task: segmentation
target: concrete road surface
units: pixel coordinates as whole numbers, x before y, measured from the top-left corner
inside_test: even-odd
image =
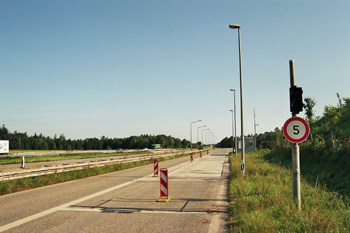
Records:
[[[210,152],[210,155],[203,154],[203,159],[196,154],[192,163],[188,157],[168,161],[160,162],[160,168],[168,168],[169,174],[169,195],[172,199],[168,202],[157,202],[160,195],[160,186],[159,177],[153,177],[153,165],[145,166],[50,186],[8,195],[0,197],[0,232],[93,232],[197,232],[226,232],[226,223],[228,204],[226,192],[229,170],[227,154],[229,150],[219,149]]]

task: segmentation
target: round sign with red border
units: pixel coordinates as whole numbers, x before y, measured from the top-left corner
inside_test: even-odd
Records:
[[[283,133],[287,140],[293,143],[299,143],[305,141],[309,135],[310,131],[310,129],[308,123],[303,119],[299,117],[292,117],[286,121],[283,127]]]

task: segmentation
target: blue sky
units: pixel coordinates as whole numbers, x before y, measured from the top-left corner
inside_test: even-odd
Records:
[[[208,1],[204,0],[186,1],[81,1],[31,1],[1,0],[0,5],[0,68],[1,92],[0,124],[4,124],[12,131],[26,132],[30,135],[42,133],[46,136],[65,134],[66,138],[109,137],[124,137],[143,134],[164,134],[189,139],[190,123],[201,118],[202,122],[193,125],[193,141],[196,141],[197,127],[206,124],[218,140],[231,135],[233,94],[229,89],[236,88],[237,114],[237,131],[240,135],[239,100],[239,70],[237,30],[229,29],[228,24],[241,24],[241,42],[242,50],[245,133],[251,135],[254,131],[253,109],[256,111],[257,132],[273,131],[275,127],[281,127],[290,116],[289,107],[289,59],[295,60],[296,85],[303,87],[305,97],[309,96],[316,100],[316,115],[322,115],[324,106],[337,104],[336,92],[342,97],[349,97],[350,75],[350,1]]]

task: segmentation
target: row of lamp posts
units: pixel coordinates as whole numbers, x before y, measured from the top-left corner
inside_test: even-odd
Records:
[[[244,132],[243,103],[243,90],[242,69],[242,64],[241,47],[240,28],[241,26],[237,24],[230,24],[229,27],[231,29],[238,29],[238,37],[239,57],[239,61],[240,81],[240,92],[241,122],[241,166],[242,176],[246,175],[245,174],[245,145]],[[234,121],[236,122],[236,117],[235,96],[235,89],[230,89],[230,91],[234,91],[234,108],[233,112],[235,120]],[[236,124],[232,123],[235,127],[235,141],[236,157],[237,155],[237,150],[236,129]]]
[[[242,65],[241,46],[240,25],[238,24],[230,24],[229,27],[231,29],[238,29],[238,38],[239,56],[239,60],[240,82],[240,100],[241,128],[241,168],[242,174],[244,177],[245,171],[245,147],[244,128],[243,107],[243,90],[242,69]],[[234,118],[234,124],[232,121],[232,133],[234,133],[235,137],[234,141],[236,142],[234,144],[235,154],[237,157],[237,149],[236,122],[236,110],[235,89],[231,89],[229,90],[234,92],[234,109],[230,111],[232,111],[232,118]],[[191,150],[192,148],[192,124],[196,123],[201,122],[201,120],[197,120],[190,123],[190,136]],[[198,132],[199,128],[207,127],[204,125],[197,128],[197,143],[198,141]],[[203,141],[203,132],[210,129],[204,129],[206,130],[202,130],[202,143]]]
[[[202,121],[200,120],[196,120],[198,121],[194,121],[190,123],[190,138],[191,150],[192,148],[192,143],[193,145],[192,136],[192,124],[194,124]],[[202,125],[202,126],[197,127],[197,143],[199,140],[198,136],[199,134],[199,129],[202,128],[207,127],[206,125]],[[204,132],[210,130],[209,128],[205,129],[202,129],[201,134],[202,135],[201,140],[202,144],[204,142],[203,137]],[[208,132],[206,132],[205,137],[205,139],[208,134],[212,134],[215,137],[211,131]],[[207,140],[206,141],[207,143]]]

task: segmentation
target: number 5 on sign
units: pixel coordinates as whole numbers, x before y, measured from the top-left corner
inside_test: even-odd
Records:
[[[305,141],[309,135],[310,131],[310,129],[308,124],[304,119],[297,117],[292,117],[286,121],[283,127],[283,133],[287,140],[293,143],[299,143]]]

